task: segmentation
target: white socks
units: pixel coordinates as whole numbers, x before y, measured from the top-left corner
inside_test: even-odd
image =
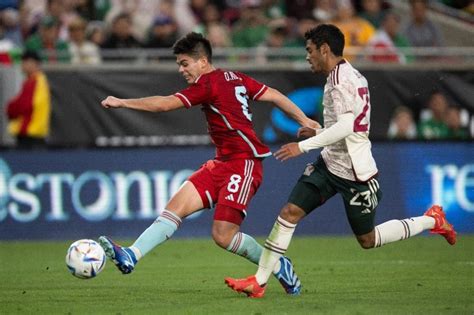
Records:
[[[284,220],[280,217],[278,217],[269,236],[265,242],[263,251],[259,261],[259,267],[255,276],[257,281],[261,285],[266,284],[281,256],[284,255],[291,241],[296,225]],[[375,227],[375,247],[379,247],[386,244],[408,238],[418,234],[425,230],[432,229],[435,224],[434,218],[427,216],[421,216],[400,220],[391,220],[379,225]]]
[[[263,251],[259,263],[259,267],[255,276],[257,281],[260,285],[266,284],[280,258],[286,251],[289,245],[296,226],[297,225],[286,221],[280,217],[278,217],[269,236],[265,242]]]
[[[432,229],[435,224],[434,218],[427,216],[421,216],[400,220],[391,220],[376,226],[375,229],[375,248],[390,243],[401,240],[403,240],[418,234],[428,229]]]

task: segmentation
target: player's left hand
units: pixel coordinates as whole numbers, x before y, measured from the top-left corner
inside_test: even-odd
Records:
[[[274,155],[276,159],[281,161],[285,161],[291,158],[297,157],[303,153],[299,148],[298,143],[294,142],[293,143],[289,143],[284,145],[277,151],[276,151]]]

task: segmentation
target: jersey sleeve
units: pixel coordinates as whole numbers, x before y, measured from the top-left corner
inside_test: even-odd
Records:
[[[335,111],[337,116],[347,113],[355,113],[354,107],[356,104],[355,98],[356,94],[356,90],[354,86],[348,82],[341,82],[340,84],[336,85],[330,93],[331,98],[333,99]]]
[[[265,92],[268,88],[266,85],[242,73],[239,73],[239,75],[242,79],[243,85],[246,87],[248,95],[252,100],[258,100]]]
[[[199,81],[191,85],[185,89],[175,93],[174,95],[182,101],[186,108],[190,108],[190,107],[204,103],[210,102],[211,95],[211,91],[210,86],[208,80],[197,80]]]

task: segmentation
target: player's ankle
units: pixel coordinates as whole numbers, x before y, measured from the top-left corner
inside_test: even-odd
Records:
[[[133,253],[134,254],[137,261],[138,262],[143,256],[138,248],[134,246],[131,246],[127,248],[130,249]]]

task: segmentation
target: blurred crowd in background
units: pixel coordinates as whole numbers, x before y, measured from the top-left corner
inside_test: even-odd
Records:
[[[403,53],[403,47],[444,47],[445,41],[438,25],[429,19],[428,8],[433,2],[425,0],[409,0],[409,16],[401,18],[389,1],[373,0],[188,0],[0,0],[0,67],[28,62],[22,65],[26,78],[22,90],[6,107],[11,125],[20,116],[23,104],[20,100],[27,100],[28,108],[35,108],[33,93],[41,94],[50,103],[49,94],[37,92],[38,77],[28,73],[28,65],[32,63],[96,65],[108,61],[121,61],[111,52],[132,49],[147,49],[170,48],[179,37],[191,31],[204,33],[215,48],[300,48],[304,57],[304,32],[320,23],[331,23],[337,25],[345,35],[347,49],[383,49],[383,53],[369,55],[372,62],[396,63],[401,64],[409,63],[413,57]],[[426,105],[426,109],[416,121],[409,106],[400,106],[395,111],[386,136],[392,139],[470,139],[468,127],[471,119],[469,112],[452,104],[441,92],[434,92]],[[472,17],[474,13],[474,0],[445,0],[435,1]],[[23,126],[16,123],[16,137],[20,140],[36,140],[40,132],[46,138],[47,131],[41,130],[28,134],[30,126]],[[281,56],[264,55],[263,58],[281,58]],[[44,119],[49,124],[49,114],[44,114]],[[33,69],[32,73],[41,71],[39,66]],[[168,58],[173,58],[171,53],[167,52]]]
[[[347,47],[384,47],[389,52],[372,58],[376,61],[405,63],[409,60],[396,48],[403,47],[435,47],[444,45],[444,39],[437,25],[427,17],[427,0],[411,0],[411,17],[402,25],[400,16],[392,10],[390,2],[377,0],[170,0],[0,0],[0,62],[6,63],[18,61],[20,52],[25,49],[38,52],[44,61],[95,64],[104,60],[104,50],[130,48],[168,48],[181,36],[191,31],[201,32],[209,38],[215,48],[224,47],[304,47],[303,33],[309,28],[321,23],[334,23],[345,33]],[[445,4],[472,14],[474,7],[473,0],[443,0]]]
[[[470,117],[468,111],[451,103],[445,95],[440,91],[434,91],[428,99],[423,110],[421,111],[419,119],[417,124],[413,111],[407,106],[401,105],[395,108],[388,130],[387,135],[389,139],[398,140],[465,140],[472,139],[468,128]]]

